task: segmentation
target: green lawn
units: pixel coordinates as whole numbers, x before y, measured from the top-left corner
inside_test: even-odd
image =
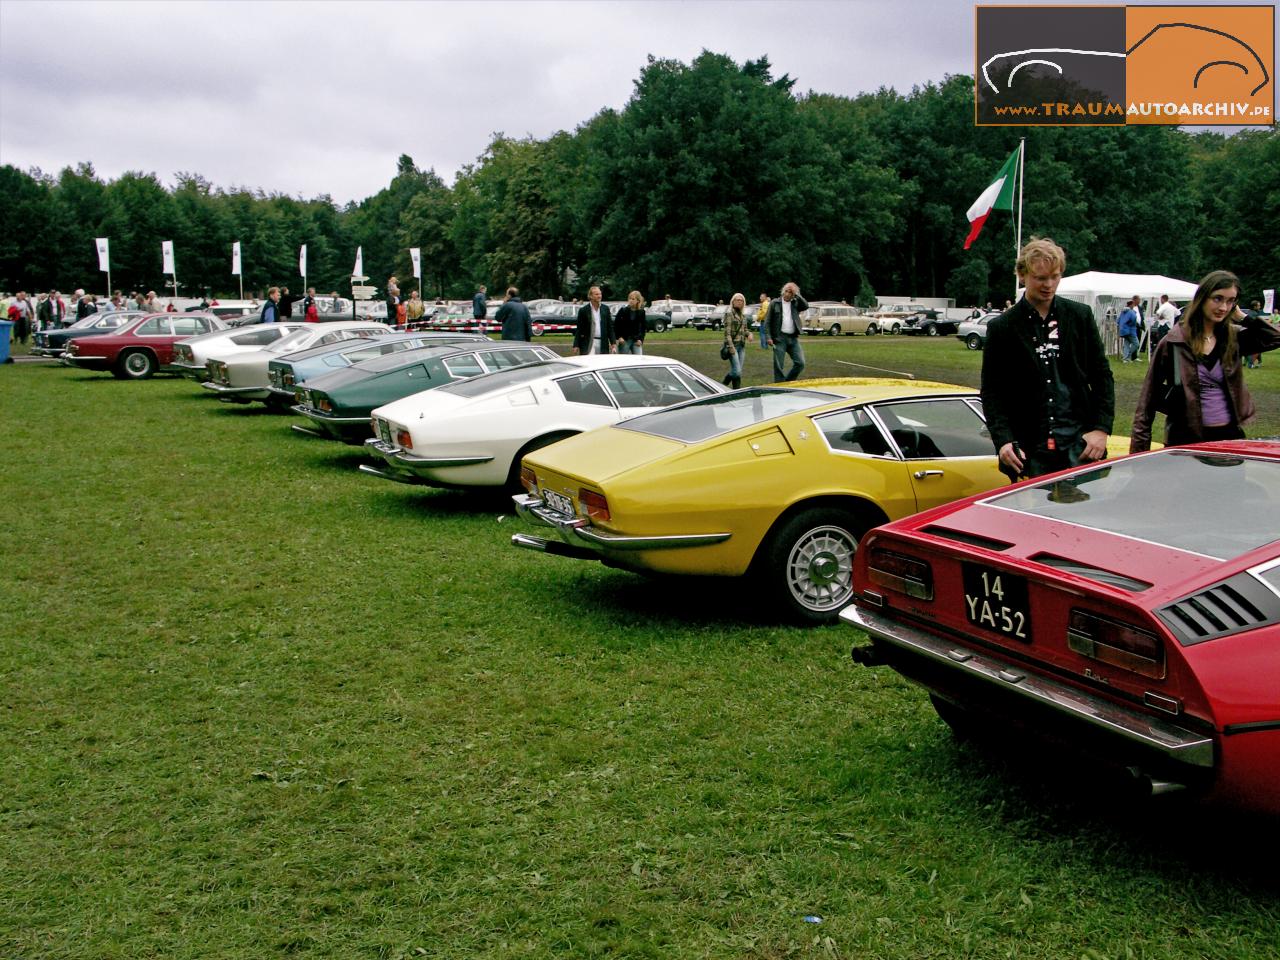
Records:
[[[807,631],[779,625],[740,582],[655,580],[510,548],[514,520],[501,499],[405,488],[357,473],[358,452],[291,434],[293,418],[219,404],[189,382],[163,378],[137,384],[37,363],[0,367],[0,403],[7,442],[0,475],[10,500],[0,543],[8,564],[0,613],[0,956],[20,958],[496,957],[1254,958],[1280,955],[1276,828],[1182,805],[1131,802],[1054,763],[1029,771],[952,740],[920,691],[888,671],[857,668],[847,654],[860,635],[846,626]],[[976,385],[980,358],[954,341],[879,337],[806,341],[813,375],[848,375],[844,361]],[[715,333],[653,335],[649,349],[722,373]],[[1266,419],[1250,433],[1280,433],[1280,356],[1248,375]],[[1142,369],[1116,365],[1120,409],[1130,409]],[[752,349],[746,382],[770,380],[767,356]]]

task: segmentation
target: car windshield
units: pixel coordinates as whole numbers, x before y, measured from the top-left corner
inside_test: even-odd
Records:
[[[747,426],[838,400],[841,396],[812,390],[768,388],[755,388],[705,398],[670,410],[664,410],[639,416],[619,424],[621,428],[689,443],[702,441]]]
[[[452,393],[464,397],[474,397],[527,383],[546,377],[575,372],[582,372],[582,367],[560,361],[547,361],[478,376],[467,380],[457,381],[440,388],[442,392]]]
[[[1173,449],[1089,469],[1064,480],[1038,484],[988,499],[990,505],[1109,532],[1223,560],[1229,560],[1280,538],[1280,461]],[[1211,521],[1191,524],[1176,504],[1204,504],[1210,506]]]

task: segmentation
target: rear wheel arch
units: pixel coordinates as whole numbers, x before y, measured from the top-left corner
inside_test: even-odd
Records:
[[[517,492],[520,488],[520,471],[522,458],[530,453],[559,441],[576,435],[582,431],[575,430],[560,430],[547,433],[526,442],[517,452],[510,466],[507,479],[507,488]]]

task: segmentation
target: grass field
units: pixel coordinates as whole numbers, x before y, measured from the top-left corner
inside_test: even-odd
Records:
[[[7,443],[0,474],[10,502],[0,541],[7,565],[0,615],[0,864],[0,958],[488,957],[907,958],[1255,958],[1280,956],[1276,826],[1173,803],[1128,801],[1048,756],[1030,770],[953,741],[917,687],[850,663],[851,627],[803,631],[780,625],[739,582],[655,580],[510,548],[514,521],[502,499],[405,488],[357,473],[358,452],[291,434],[293,418],[219,404],[189,382],[166,378],[136,384],[39,363],[0,367],[0,404]],[[948,340],[880,338],[806,340],[813,376],[868,373],[850,363],[976,385],[981,357]],[[716,334],[655,334],[649,348],[719,374]],[[1247,376],[1264,415],[1250,435],[1280,434],[1280,355]],[[1118,409],[1131,410],[1142,368],[1116,365]],[[753,347],[745,382],[770,380],[767,355]]]

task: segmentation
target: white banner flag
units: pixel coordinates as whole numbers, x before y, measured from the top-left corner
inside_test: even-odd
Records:
[[[241,243],[237,241],[232,244],[232,264],[231,273],[238,276],[242,276],[241,253]]]
[[[356,259],[353,270],[353,277],[363,277],[362,252],[362,246],[357,249]]]
[[[162,246],[163,268],[162,272],[171,275],[175,275],[174,260],[174,252],[173,241],[163,241]]]
[[[413,266],[413,275],[417,280],[422,280],[421,265],[421,253],[420,248],[410,248],[410,253]]]
[[[301,276],[305,278],[307,275],[307,245],[303,244],[300,248],[299,257],[299,272]]]
[[[105,272],[110,272],[109,261],[109,238],[96,238],[95,242],[97,250],[100,271]]]
[[[1266,313],[1274,313],[1275,297],[1275,289],[1266,289],[1263,291],[1264,295],[1264,309]]]

